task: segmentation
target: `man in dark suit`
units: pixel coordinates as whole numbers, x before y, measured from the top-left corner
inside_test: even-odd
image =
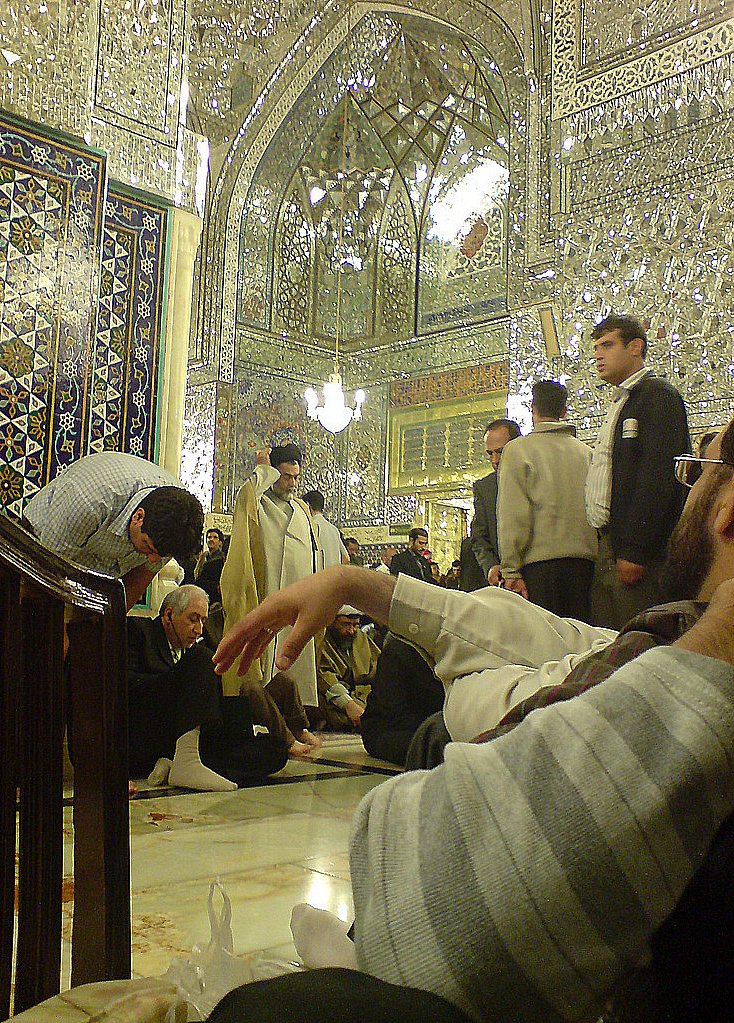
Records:
[[[194,573],[195,582],[208,594],[211,603],[221,603],[221,593],[219,583],[225,560],[224,544],[225,538],[221,530],[215,527],[207,530],[205,537],[207,551],[198,558]]]
[[[503,450],[509,441],[519,436],[521,432],[517,423],[509,419],[499,419],[492,422],[487,426],[484,437],[485,450],[494,470],[491,474],[475,482],[473,487],[475,514],[471,531],[471,547],[483,573],[485,582],[481,584],[497,586],[501,583],[500,558],[498,541],[496,508],[498,491],[498,473]]]
[[[402,573],[429,583],[434,582],[429,561],[422,555],[428,546],[428,531],[422,527],[416,527],[410,530],[407,548],[399,553],[393,556],[390,566],[390,573],[396,576]]]
[[[592,596],[592,616],[594,624],[618,629],[638,612],[666,598],[658,589],[658,577],[670,536],[683,508],[685,493],[675,477],[673,458],[691,450],[685,405],[679,393],[668,382],[652,376],[644,364],[647,351],[647,339],[642,324],[632,316],[610,314],[592,330],[597,370],[603,381],[616,387],[607,416],[598,436],[586,485],[586,510],[589,523],[599,530],[600,545]]]
[[[212,669],[211,652],[200,640],[209,605],[207,594],[198,586],[186,585],[167,593],[156,619],[133,617],[128,619],[129,752],[131,774],[148,774],[153,785],[166,783],[202,791],[226,791],[252,780],[257,780],[283,767],[288,756],[284,743],[270,737],[254,736],[248,704],[244,697],[221,698],[219,680]]]

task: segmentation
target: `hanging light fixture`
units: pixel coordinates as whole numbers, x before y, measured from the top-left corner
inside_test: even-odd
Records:
[[[318,394],[314,388],[308,388],[304,395],[306,402],[308,416],[320,423],[322,427],[333,434],[343,431],[352,420],[361,420],[361,410],[366,398],[364,390],[356,390],[354,397],[355,404],[353,408],[346,404],[339,367],[339,354],[341,319],[341,301],[342,277],[346,264],[344,257],[344,217],[345,183],[347,175],[346,160],[346,149],[348,101],[348,92],[345,96],[343,121],[340,200],[340,214],[336,269],[337,276],[335,345],[334,368],[328,382],[323,384],[323,404],[319,405]]]

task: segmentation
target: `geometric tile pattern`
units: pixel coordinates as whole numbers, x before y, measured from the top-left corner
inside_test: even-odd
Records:
[[[21,514],[24,501],[84,452],[89,422],[89,396],[92,360],[91,356],[105,165],[104,155],[44,134],[24,125],[0,117],[0,506],[14,515]]]
[[[167,207],[110,189],[106,199],[93,382],[93,398],[89,447],[91,451],[116,450],[151,459],[155,457],[158,390],[158,371],[162,339],[165,286],[165,260],[168,219]]]

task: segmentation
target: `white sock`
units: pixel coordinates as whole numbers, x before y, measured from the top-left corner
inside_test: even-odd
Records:
[[[293,907],[291,922],[291,930],[296,948],[304,966],[310,969],[329,967],[342,967],[357,970],[357,965],[354,944],[347,936],[349,926],[333,914],[313,907],[304,903],[300,903]]]
[[[199,753],[199,737],[200,729],[197,727],[180,736],[176,744],[174,758],[170,769],[169,784],[201,791],[232,791],[237,789],[237,784],[211,770],[202,764]]]
[[[163,757],[158,759],[153,769],[147,779],[148,784],[154,787],[164,786],[168,781],[172,764],[171,759]]]

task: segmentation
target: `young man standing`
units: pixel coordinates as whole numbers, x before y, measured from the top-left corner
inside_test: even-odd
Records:
[[[641,323],[631,316],[610,314],[592,330],[597,371],[602,380],[615,388],[608,414],[598,436],[586,485],[585,501],[588,523],[599,531],[600,548],[592,594],[592,614],[595,624],[617,629],[638,612],[666,598],[658,591],[658,578],[667,543],[683,507],[684,492],[674,475],[673,458],[691,450],[685,405],[679,393],[667,381],[654,377],[645,365],[647,338]]]

